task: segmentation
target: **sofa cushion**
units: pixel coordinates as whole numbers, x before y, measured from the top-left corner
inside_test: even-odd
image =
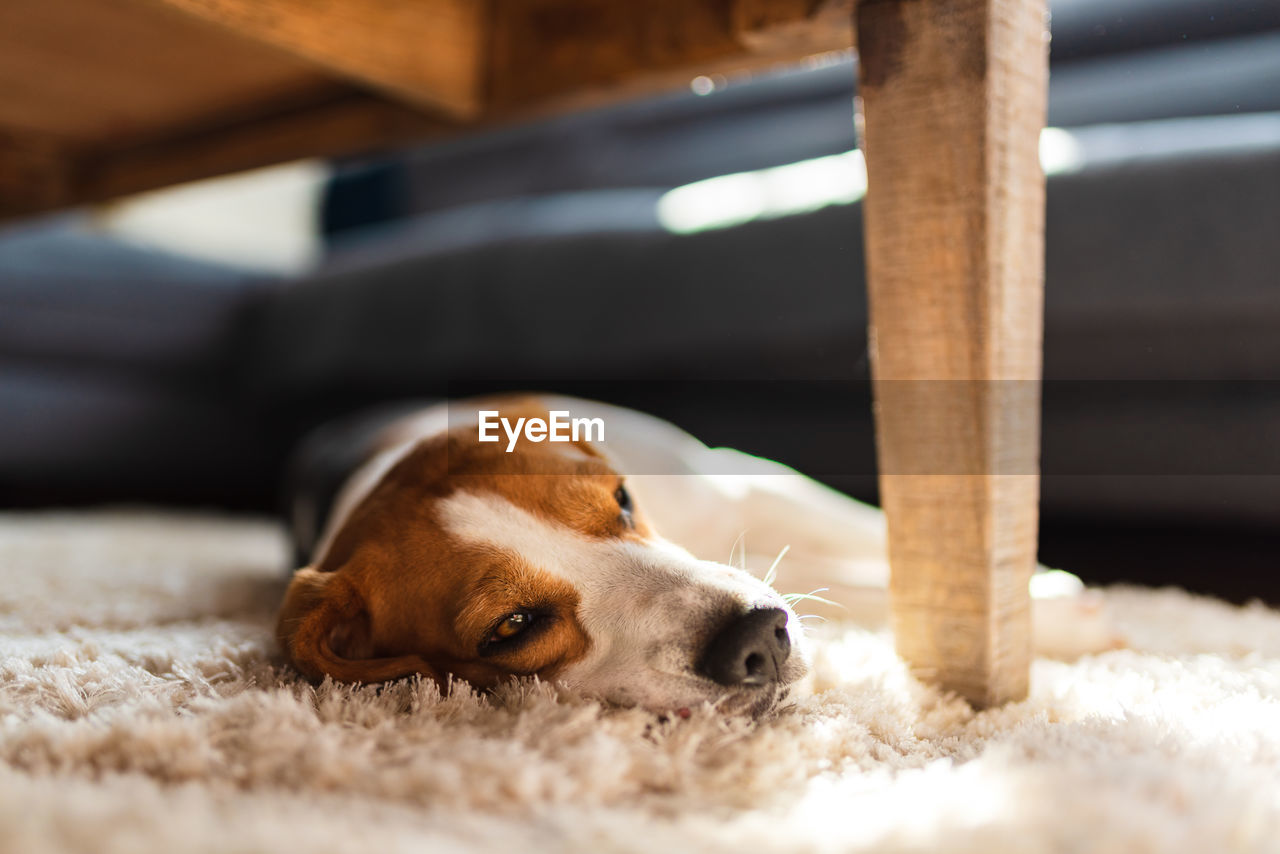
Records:
[[[0,231],[0,358],[64,366],[85,365],[101,371],[120,371],[140,375],[218,380],[227,378],[237,367],[243,313],[268,281],[258,274],[135,247],[95,234],[75,217],[61,217]]]

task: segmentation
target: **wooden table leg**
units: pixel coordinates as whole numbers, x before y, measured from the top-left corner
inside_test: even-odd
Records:
[[[1046,10],[1043,0],[862,0],[856,12],[864,148],[869,169],[865,219],[881,494],[889,525],[893,621],[899,651],[920,675],[982,707],[1022,698],[1027,692],[1030,652],[1029,577],[1035,564],[1038,511],[1039,381],[1041,367],[1044,181],[1036,150],[1045,115],[1047,72]]]

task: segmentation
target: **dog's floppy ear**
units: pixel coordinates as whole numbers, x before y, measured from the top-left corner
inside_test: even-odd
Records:
[[[328,676],[343,682],[378,683],[416,674],[438,679],[437,674],[425,660],[416,655],[374,658],[370,617],[363,598],[354,584],[340,573],[305,568],[296,572],[286,593],[277,624],[277,639],[292,665],[312,681],[319,681]]]

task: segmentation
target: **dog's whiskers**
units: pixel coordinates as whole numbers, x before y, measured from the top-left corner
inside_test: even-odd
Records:
[[[802,594],[796,593],[782,594],[781,598],[790,605],[794,606],[796,602],[807,601],[812,601],[843,608],[841,604],[815,594],[828,591],[829,588],[818,588],[808,593]]]
[[[745,539],[746,531],[745,529],[738,535],[731,548],[728,563],[731,566],[735,566],[745,572]],[[735,565],[734,556],[738,555],[738,561]]]
[[[777,576],[777,568],[780,562],[790,549],[789,543],[783,547],[772,563],[769,569],[766,573],[763,580],[766,585],[772,586]]]

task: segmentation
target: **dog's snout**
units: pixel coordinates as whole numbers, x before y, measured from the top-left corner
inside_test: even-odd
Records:
[[[780,668],[790,655],[791,645],[787,628],[788,616],[784,610],[776,608],[758,608],[734,618],[715,635],[707,646],[698,669],[704,675],[725,686],[766,684],[778,681]]]

